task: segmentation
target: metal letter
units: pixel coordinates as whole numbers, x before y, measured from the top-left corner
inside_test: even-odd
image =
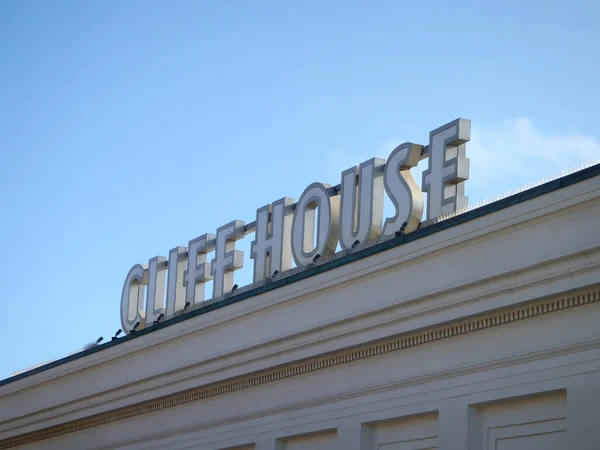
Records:
[[[240,269],[243,265],[243,251],[235,250],[235,241],[245,237],[245,222],[237,220],[229,223],[217,229],[216,242],[215,257],[212,261],[212,274],[214,278],[213,285],[213,299],[219,297],[225,292],[231,291],[233,284],[233,271]]]
[[[376,239],[380,235],[383,218],[383,168],[386,160],[378,158],[373,158],[341,173],[341,181],[340,245],[344,249],[350,249],[355,241],[363,242]],[[357,173],[359,176],[358,187],[356,181]]]
[[[339,214],[340,202],[337,194],[330,197],[329,192],[330,186],[322,183],[313,183],[306,188],[296,206],[292,226],[292,254],[297,266],[309,265],[317,254],[324,258],[331,256],[335,252],[339,230]],[[314,245],[315,211],[318,207],[316,245]]]
[[[291,245],[291,228],[293,216],[292,211],[294,200],[289,198],[283,198],[270,205],[266,205],[256,211],[256,224],[255,239],[251,244],[251,257],[254,261],[254,282],[260,281],[270,277],[276,270],[280,272],[290,269],[292,264]]]
[[[187,258],[187,248],[179,246],[169,250],[167,287],[166,314],[167,318],[173,317],[176,313],[184,309],[185,303],[185,297],[184,274],[186,268]]]
[[[163,256],[157,256],[149,260],[148,269],[148,280],[146,314],[146,322],[150,327],[153,323],[160,315],[165,313],[164,305],[166,265],[166,258]]]
[[[124,284],[121,301],[121,321],[122,329],[125,334],[129,334],[134,327],[136,323],[140,323],[139,328],[144,328],[146,323],[144,307],[145,295],[145,287],[148,283],[148,272],[146,267],[136,263],[129,271]]]
[[[466,157],[466,144],[470,139],[471,121],[463,119],[458,119],[431,132],[428,152],[429,168],[423,172],[422,190],[427,193],[427,218],[428,222],[442,215],[450,213],[467,206],[467,199],[464,195],[464,181],[469,178],[469,161]]]
[[[205,234],[189,242],[188,249],[187,268],[184,272],[183,283],[186,289],[185,294],[186,304],[195,305],[203,302],[205,294],[204,286],[206,282],[212,279],[211,272],[211,265],[206,260],[206,255],[214,249],[215,237],[213,234]]]
[[[382,237],[393,235],[402,228],[403,223],[408,223],[403,232],[408,233],[416,230],[420,226],[423,210],[423,195],[409,170],[418,164],[424,146],[411,143],[404,143],[394,149],[387,160],[384,177],[385,190],[395,208],[395,216],[386,219],[382,233]]]

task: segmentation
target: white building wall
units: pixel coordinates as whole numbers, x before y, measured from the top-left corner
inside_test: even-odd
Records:
[[[597,449],[600,422],[598,416],[600,356],[599,336],[590,339],[590,331],[600,318],[600,304],[596,303],[492,328],[388,354],[366,358],[347,364],[261,385],[172,408],[65,435],[27,448],[63,449],[96,448],[144,449],[154,448],[193,449],[361,449],[534,449]],[[477,352],[478,348],[488,349],[484,358]],[[578,329],[571,329],[566,323],[579,323]]]

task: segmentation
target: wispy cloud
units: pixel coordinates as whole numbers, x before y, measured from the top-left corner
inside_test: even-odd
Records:
[[[466,145],[471,167],[471,176],[467,188],[470,196],[479,200],[484,197],[499,194],[505,191],[542,178],[554,175],[562,171],[600,157],[600,142],[596,137],[572,133],[567,134],[549,133],[540,130],[530,118],[517,118],[493,124],[481,124],[473,123],[472,140]]]
[[[485,199],[559,173],[563,170],[600,158],[600,141],[597,137],[573,133],[558,133],[546,132],[537,127],[531,118],[515,118],[495,123],[485,124],[473,122],[472,139],[467,145],[467,155],[470,160],[471,175],[466,187],[466,192],[471,203]],[[368,159],[374,155],[366,154],[349,154],[339,150],[328,154],[329,166],[338,173],[332,173],[332,177],[339,177],[339,172],[345,169]],[[382,147],[379,153],[386,158],[396,146],[405,141],[397,140],[388,140]],[[420,172],[426,168],[427,164],[424,160],[414,172],[415,179],[420,183]]]

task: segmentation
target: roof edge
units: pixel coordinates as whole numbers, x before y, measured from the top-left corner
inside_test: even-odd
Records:
[[[241,301],[325,272],[341,266],[402,245],[490,214],[526,201],[560,189],[595,177],[600,175],[600,163],[561,178],[556,179],[491,203],[419,229],[411,233],[387,240],[350,254],[334,259],[255,288],[239,293],[164,321],[147,328],[97,346],[74,353],[59,359],[33,368],[4,379],[0,381],[0,387],[46,371],[137,338],[194,317],[199,316]]]

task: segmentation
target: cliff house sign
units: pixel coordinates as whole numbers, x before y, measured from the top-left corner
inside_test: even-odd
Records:
[[[235,289],[234,272],[243,267],[243,252],[235,249],[236,241],[254,232],[250,255],[254,263],[253,282],[260,282],[291,269],[293,260],[297,267],[307,266],[322,258],[329,258],[335,253],[338,243],[343,250],[350,250],[363,243],[383,241],[401,233],[410,233],[440,217],[466,207],[467,199],[464,195],[464,183],[469,177],[469,161],[466,157],[466,144],[470,139],[471,121],[463,119],[457,119],[432,131],[427,146],[407,142],[396,147],[386,159],[374,158],[341,172],[341,184],[336,187],[321,183],[312,183],[306,188],[297,202],[290,198],[282,198],[257,210],[255,222],[247,224],[237,219],[218,228],[215,234],[208,233],[192,239],[186,247],[175,247],[165,256],[151,258],[147,265],[135,264],[126,276],[121,299],[121,325],[125,333],[152,326],[204,301],[205,282],[213,281],[213,300]],[[427,157],[429,166],[423,173],[420,189],[409,170]],[[384,195],[388,196],[394,208],[394,215],[383,220]],[[214,258],[209,262],[206,255],[214,251]],[[426,213],[425,223],[421,223],[424,208]],[[427,193],[427,202],[425,206],[423,192]]]

